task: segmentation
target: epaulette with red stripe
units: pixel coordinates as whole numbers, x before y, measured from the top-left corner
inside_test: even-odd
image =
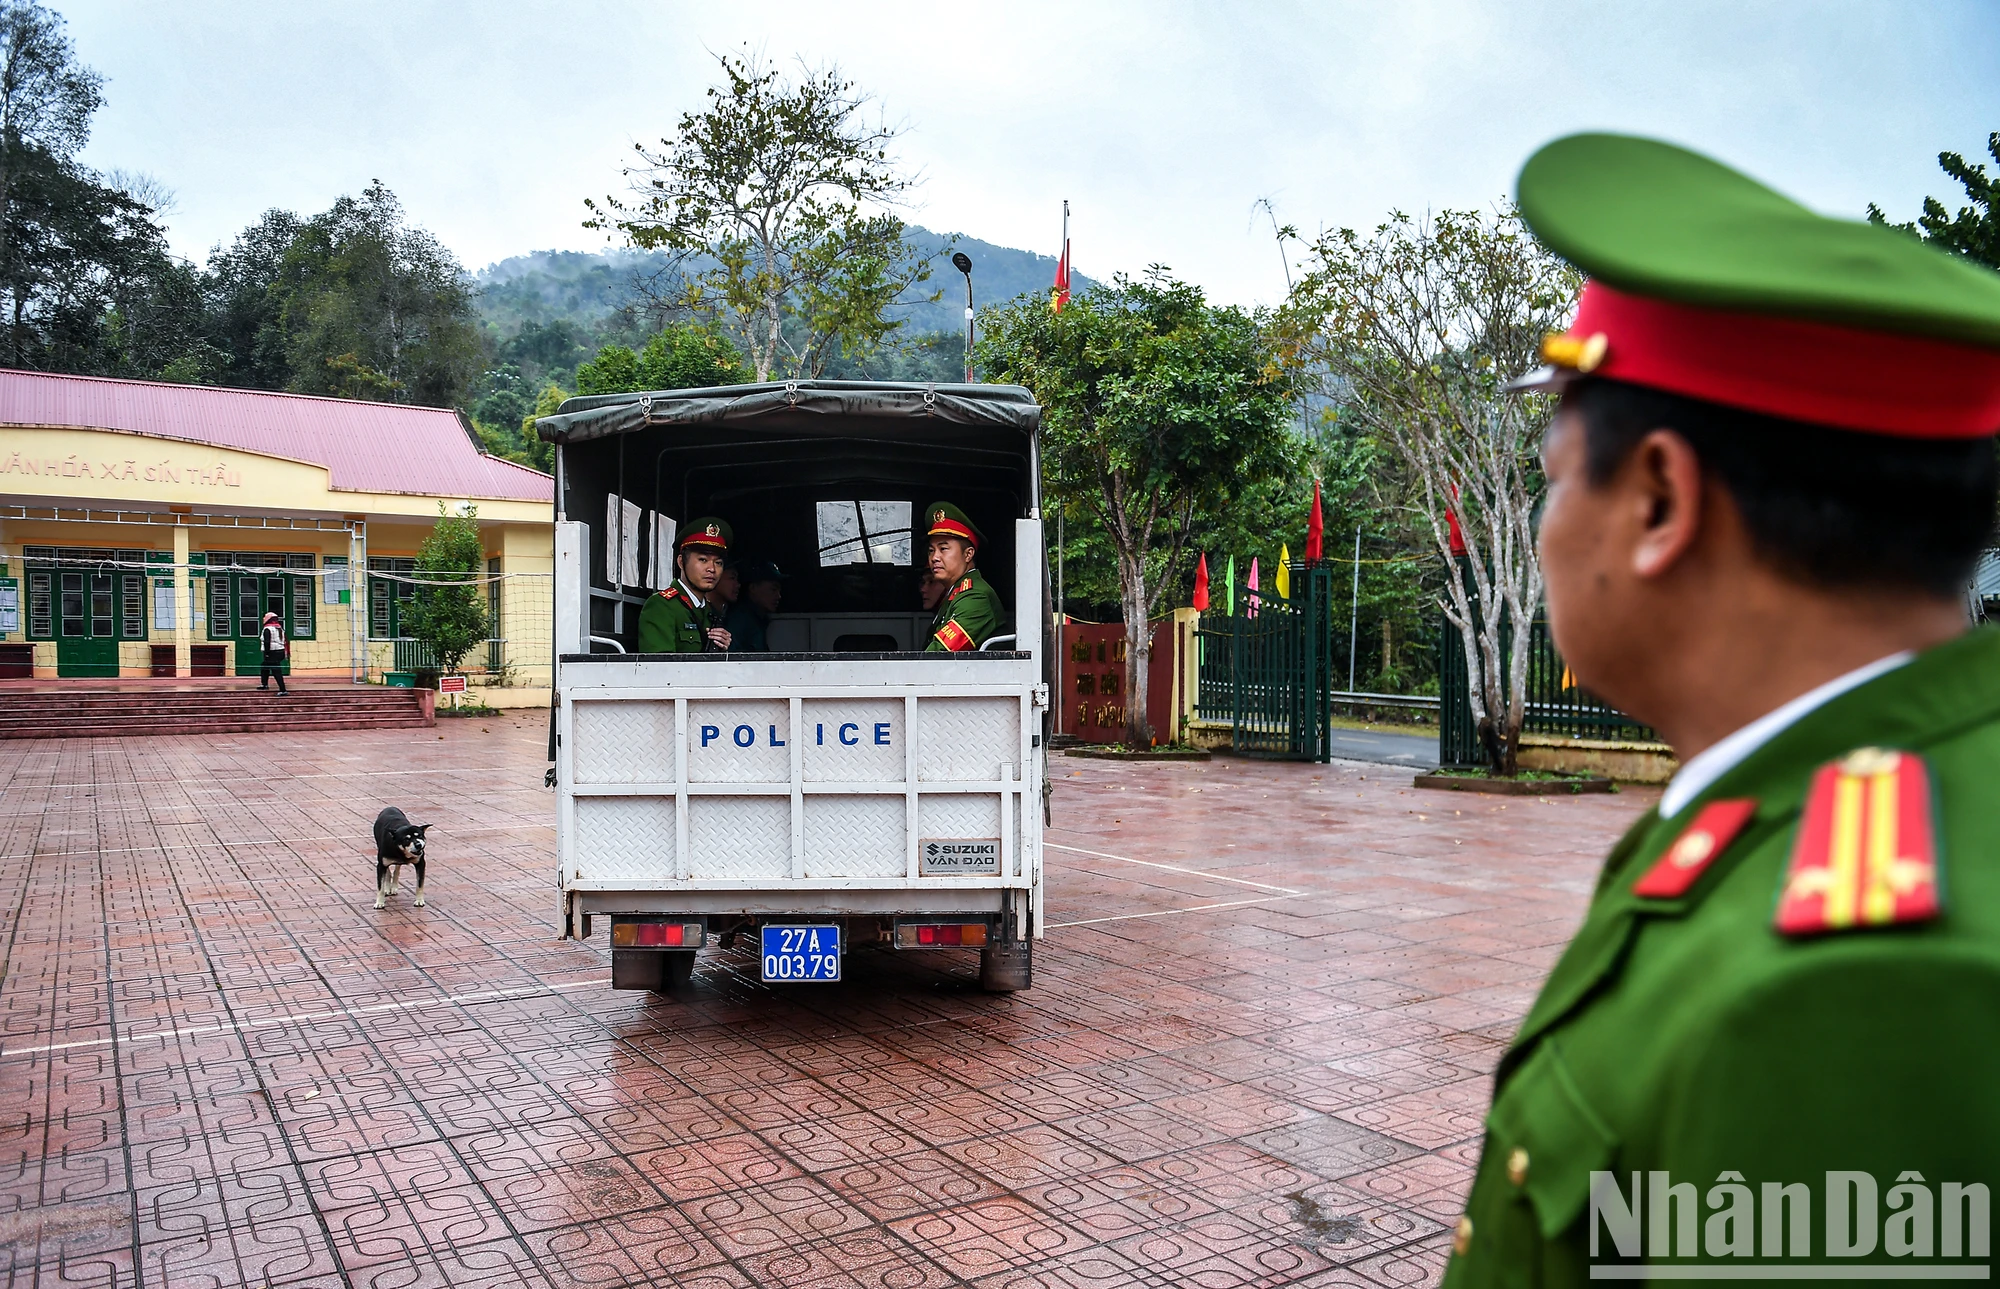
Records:
[[[678,587],[670,587],[658,592],[660,596],[669,599],[679,598],[680,594]]]
[[[1757,802],[1751,799],[1734,799],[1713,802],[1704,807],[1688,828],[1661,857],[1633,886],[1633,893],[1644,898],[1671,899],[1683,896],[1706,869],[1731,843],[1756,812]]]
[[[1774,919],[1774,929],[1787,936],[1800,936],[1858,928],[1923,922],[1936,918],[1941,910],[1931,777],[1927,762],[1911,752],[1864,747],[1818,769],[1812,780]]]

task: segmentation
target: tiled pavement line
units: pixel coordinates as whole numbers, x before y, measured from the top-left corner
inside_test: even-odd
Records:
[[[63,1051],[136,1044],[157,1039],[175,1039],[227,1033],[242,1035],[263,1029],[286,1028],[328,1019],[358,1019],[437,1007],[474,1005],[485,1002],[507,1001],[586,987],[602,987],[603,981],[594,977],[586,981],[527,986],[516,989],[447,995],[360,1007],[346,1007],[210,1025],[141,1032],[12,1049],[0,1048],[0,1060]],[[218,994],[224,992],[218,984]]]
[[[1294,889],[1232,876],[1153,861],[1140,859],[1046,841],[1045,848],[1060,851],[1195,876],[1209,880],[1261,889],[1283,895],[1295,895],[1303,893]]]
[[[157,843],[153,845],[97,848],[95,854],[115,854],[184,851],[206,851],[217,845],[244,846],[296,845],[309,843],[342,841],[373,845],[372,834],[346,833],[298,837],[249,838],[229,842],[183,843]],[[497,827],[454,830],[456,836],[513,833],[516,829]],[[23,860],[31,861],[39,856],[33,852],[17,854],[0,854],[0,862]]]

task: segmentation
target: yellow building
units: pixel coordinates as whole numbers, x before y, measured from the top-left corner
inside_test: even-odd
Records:
[[[548,684],[553,534],[550,477],[484,453],[470,425],[455,411],[229,389],[0,370],[0,676],[68,677],[254,675],[261,661],[258,636],[263,613],[280,612],[292,642],[292,674],[368,680],[432,665],[403,631],[402,614],[421,582],[413,561],[442,504],[475,506],[488,560],[482,580],[494,637],[462,664],[477,682],[542,688]]]

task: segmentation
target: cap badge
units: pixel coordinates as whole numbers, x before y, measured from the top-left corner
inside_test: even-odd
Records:
[[[946,517],[945,512],[941,509],[933,512],[931,519],[933,524],[942,523]]]
[[[720,536],[720,527],[715,523],[709,523],[704,530],[705,535],[710,536]]]
[[[1543,360],[1552,365],[1586,374],[1594,371],[1603,362],[1608,350],[1608,336],[1601,331],[1585,337],[1566,334],[1551,333],[1543,338],[1540,351]]]

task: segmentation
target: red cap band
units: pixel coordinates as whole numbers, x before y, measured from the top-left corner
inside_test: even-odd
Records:
[[[937,535],[941,534],[959,537],[976,546],[977,538],[970,528],[949,517],[934,520],[928,530],[927,535]]]
[[[1626,294],[1593,280],[1587,283],[1569,336],[1581,342],[1601,333],[1608,343],[1590,374],[1787,419],[1902,437],[1934,439],[1974,438],[2000,432],[2000,351],[1929,339],[1758,314],[1711,309]]]

